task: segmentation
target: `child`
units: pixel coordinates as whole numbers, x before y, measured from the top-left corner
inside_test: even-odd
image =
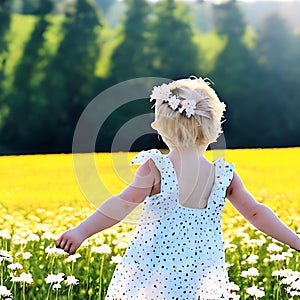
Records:
[[[119,194],[107,200],[89,217],[77,226],[63,233],[56,241],[56,245],[72,255],[85,239],[92,235],[116,224],[122,220],[136,207],[143,202],[143,210],[133,238],[124,254],[122,262],[116,268],[105,299],[122,300],[133,299],[137,300],[168,299],[190,300],[199,299],[229,299],[228,278],[224,257],[224,248],[221,233],[221,215],[226,196],[239,212],[259,230],[299,251],[300,247],[300,238],[280,221],[274,213],[264,205],[257,203],[245,188],[239,176],[234,170],[233,164],[225,162],[222,158],[210,163],[203,155],[209,144],[215,141],[221,132],[221,120],[225,107],[208,83],[201,78],[191,77],[153,88],[150,101],[155,100],[155,120],[151,125],[162,137],[171,151],[165,156],[155,149],[140,152],[131,162],[142,164],[136,173],[133,183]]]

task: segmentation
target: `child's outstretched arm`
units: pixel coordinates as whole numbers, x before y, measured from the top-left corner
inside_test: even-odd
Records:
[[[74,254],[83,241],[94,234],[100,232],[105,229],[109,228],[123,220],[126,216],[130,214],[134,208],[138,206],[146,197],[150,195],[153,185],[157,183],[157,176],[154,163],[152,160],[147,160],[137,171],[133,183],[131,184],[124,190],[121,193],[110,198],[97,208],[95,212],[83,221],[77,226],[68,230],[61,235],[55,242],[56,246],[71,254]]]
[[[235,172],[232,181],[227,190],[227,194],[226,196],[237,210],[252,224],[257,228],[268,235],[283,243],[288,245],[298,251],[300,251],[300,240],[299,236],[290,229],[283,223],[280,220],[274,213],[271,209],[266,206],[255,201],[253,197],[245,188],[239,176]]]

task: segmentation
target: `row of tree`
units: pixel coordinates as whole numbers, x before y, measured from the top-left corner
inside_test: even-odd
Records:
[[[9,72],[6,60],[11,59],[10,44],[13,38],[12,31],[13,16],[9,0],[1,0],[0,7],[0,152],[5,153],[70,152],[74,130],[79,117],[86,106],[99,92],[112,85],[131,78],[151,76],[176,79],[194,74],[199,76],[210,77],[215,83],[215,89],[228,107],[224,124],[227,147],[266,147],[299,145],[300,127],[300,115],[297,111],[300,100],[297,83],[300,75],[300,36],[290,30],[278,16],[269,16],[261,32],[256,32],[256,40],[252,48],[245,44],[244,39],[247,27],[242,14],[234,0],[214,7],[215,29],[224,46],[211,66],[206,59],[207,53],[194,41],[202,35],[193,28],[190,17],[184,4],[171,0],[161,0],[154,4],[145,0],[126,0],[127,11],[121,28],[109,29],[106,21],[96,3],[91,0],[75,0],[65,5],[63,21],[53,14],[55,3],[51,0],[35,1],[38,5],[33,29],[24,46],[21,57],[14,64],[14,72]],[[104,125],[100,132],[104,135],[97,147],[97,151],[109,151],[113,137],[122,124],[134,116],[149,112],[150,104],[145,99],[142,104],[116,110]],[[133,147],[136,149],[162,146],[155,136],[139,140]],[[47,33],[54,23],[60,28],[56,43],[50,42]],[[109,65],[109,71],[101,76],[95,75],[100,60],[103,65]],[[103,52],[107,43],[113,43],[107,36],[110,32],[117,41],[108,54]]]

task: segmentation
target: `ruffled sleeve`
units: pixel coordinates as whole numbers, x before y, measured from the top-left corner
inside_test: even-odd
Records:
[[[135,156],[131,161],[130,164],[142,164],[148,160],[148,159],[152,159],[154,162],[156,166],[161,172],[164,170],[165,166],[165,160],[163,159],[163,155],[159,150],[155,149],[150,149],[152,150],[142,151]]]

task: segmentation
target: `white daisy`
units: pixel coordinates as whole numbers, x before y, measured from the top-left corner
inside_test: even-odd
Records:
[[[181,104],[182,105],[179,111],[181,112],[179,113],[182,113],[184,109],[185,110],[187,118],[190,118],[192,114],[193,115],[195,114],[196,102],[193,100],[183,100]]]
[[[64,275],[66,274],[62,273],[57,273],[59,274],[48,274],[47,278],[45,280],[47,284],[58,283],[60,283],[64,281]]]
[[[155,100],[167,100],[169,97],[171,92],[169,86],[167,84],[163,84],[160,86],[154,86],[152,92],[150,96],[150,101]]]
[[[21,282],[29,284],[33,283],[33,279],[31,274],[30,273],[26,273],[22,272],[19,277],[19,282]]]
[[[61,284],[59,283],[55,283],[52,288],[53,290],[57,290],[61,288]]]
[[[4,286],[1,285],[0,288],[0,296],[7,297],[12,297],[12,294],[10,290],[6,288],[8,287]]]
[[[259,276],[259,272],[256,268],[252,267],[245,271],[242,271],[241,276],[244,277],[254,277]]]
[[[74,277],[76,276],[67,276],[67,279],[65,281],[67,285],[75,285],[79,284],[79,280]]]
[[[14,264],[9,264],[7,267],[8,269],[13,270],[19,270],[23,268],[23,266],[19,263],[12,263]]]
[[[112,255],[111,259],[110,263],[112,264],[114,263],[118,264],[122,262],[123,258],[122,256],[118,254],[119,255],[113,256]]]
[[[264,297],[265,296],[265,292],[264,291],[260,289],[255,286],[253,286],[251,287],[246,289],[246,291],[250,296],[254,296],[258,298]]]
[[[110,254],[112,251],[109,245],[105,244],[104,244],[100,246],[92,246],[91,251],[93,253],[108,254]]]
[[[80,259],[81,255],[79,253],[75,253],[75,254],[69,256],[64,260],[67,262],[76,262],[79,257]]]
[[[173,96],[169,97],[167,101],[170,107],[174,110],[176,110],[180,103],[180,101],[175,95],[171,95]]]

